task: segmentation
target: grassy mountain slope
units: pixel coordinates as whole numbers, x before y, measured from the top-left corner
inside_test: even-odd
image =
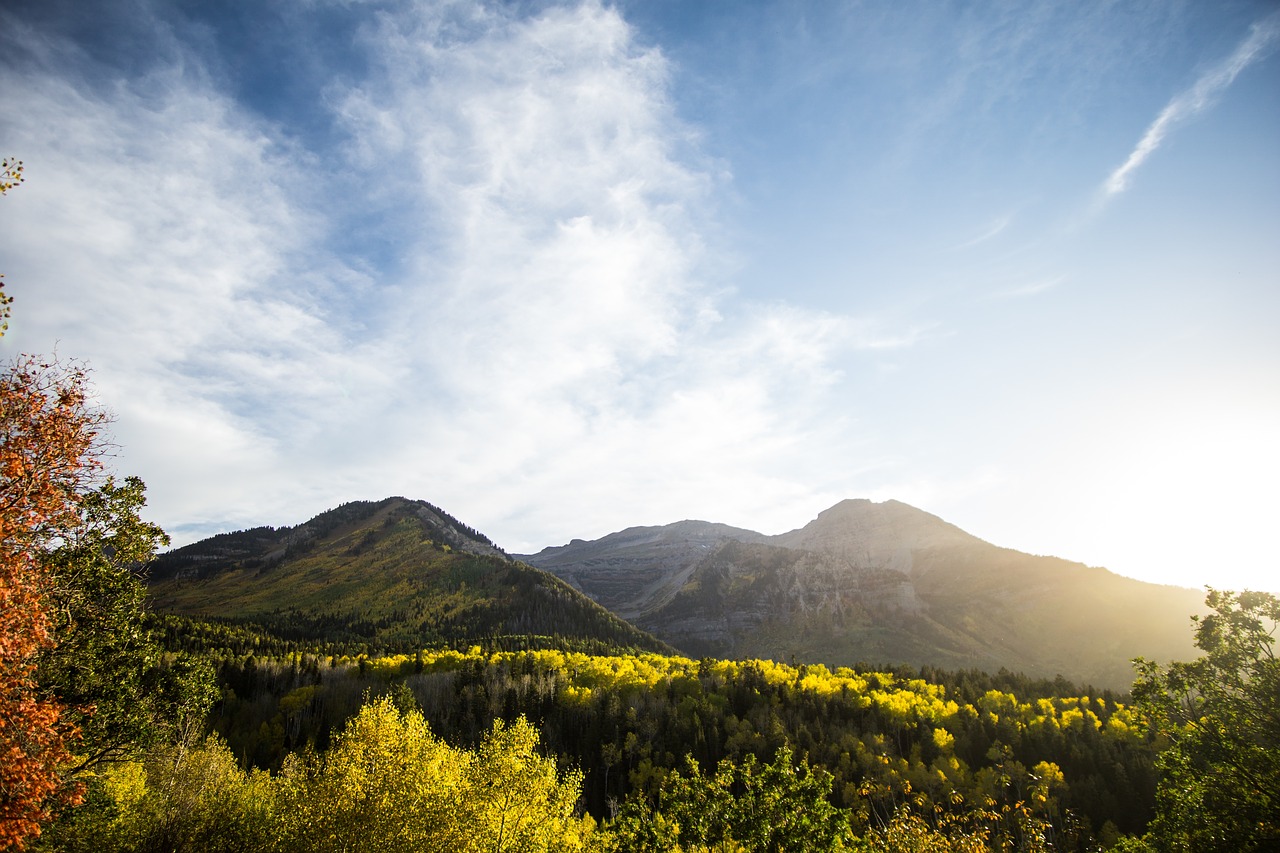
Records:
[[[260,528],[216,536],[160,556],[149,568],[149,587],[155,611],[199,618],[230,619],[258,624],[277,636],[301,640],[369,643],[382,648],[403,649],[513,635],[559,636],[569,641],[601,642],[618,647],[661,651],[668,647],[620,619],[552,575],[506,557],[483,536],[429,504],[399,498],[347,504],[293,528]]]

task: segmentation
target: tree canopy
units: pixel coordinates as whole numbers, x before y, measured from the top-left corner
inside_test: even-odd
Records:
[[[101,457],[109,414],[94,402],[83,366],[22,355],[0,375],[0,848],[25,848],[60,807],[77,804],[83,797],[83,775],[103,760],[122,757],[156,742],[166,729],[194,715],[202,726],[211,695],[213,673],[207,664],[163,656],[158,640],[145,624],[145,589],[134,571],[168,541],[161,529],[140,519],[145,487],[136,477],[120,482],[102,475]]]
[[[1158,812],[1147,837],[1158,849],[1172,851],[1256,851],[1280,849],[1280,662],[1275,658],[1274,641],[1280,618],[1280,599],[1269,593],[1244,591],[1239,594],[1210,590],[1206,599],[1212,613],[1196,620],[1196,644],[1205,654],[1193,661],[1173,663],[1165,667],[1141,659],[1133,697],[1150,715],[1155,730],[1169,742],[1156,763],[1163,774],[1157,790]]]

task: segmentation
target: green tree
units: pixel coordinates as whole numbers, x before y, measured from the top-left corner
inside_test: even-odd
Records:
[[[75,772],[86,770],[103,761],[117,759],[155,744],[174,727],[202,718],[214,695],[212,668],[188,660],[164,663],[159,642],[146,625],[146,590],[137,572],[169,539],[162,529],[139,518],[145,502],[145,486],[139,478],[129,477],[122,484],[109,477],[101,486],[80,496],[76,508],[79,519],[43,557],[45,593],[56,643],[41,654],[36,676],[41,689],[66,707],[66,716],[80,729]]]
[[[37,849],[71,853],[245,853],[272,849],[272,781],[264,771],[243,772],[223,740],[213,737],[194,745],[170,744],[157,748],[140,760],[113,762],[101,766],[84,804],[53,825]]]
[[[769,764],[762,765],[749,753],[739,765],[727,759],[720,761],[714,775],[703,774],[695,761],[688,757],[684,774],[673,774],[663,783],[659,797],[660,813],[656,814],[639,798],[628,803],[613,826],[615,850],[694,849],[757,851],[763,853],[786,851],[832,851],[851,849],[855,843],[846,814],[830,803],[832,774],[795,758],[790,748],[782,747]]]
[[[134,477],[120,484],[100,476],[107,412],[94,405],[84,368],[22,355],[0,375],[0,848],[25,846],[59,808],[76,804],[84,793],[85,772],[106,759],[117,759],[151,741],[184,711],[202,723],[212,692],[212,669],[186,661],[163,664],[158,644],[144,628],[144,589],[134,570],[168,540],[160,529],[139,519],[145,487]]]
[[[1191,662],[1176,662],[1164,667],[1142,659],[1135,661],[1139,673],[1133,689],[1134,700],[1149,714],[1153,728],[1168,744],[1156,762],[1163,775],[1157,791],[1157,814],[1146,839],[1158,849],[1173,851],[1259,851],[1280,849],[1280,663],[1274,655],[1275,632],[1280,621],[1280,600],[1273,594],[1247,591],[1237,594],[1209,589],[1206,602],[1212,613],[1196,621],[1196,643],[1205,655]]]

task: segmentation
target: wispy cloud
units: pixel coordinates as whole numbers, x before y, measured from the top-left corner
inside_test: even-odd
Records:
[[[990,295],[994,299],[1007,299],[1027,297],[1044,293],[1057,287],[1068,278],[1064,274],[1054,277],[1041,279],[1017,286],[998,291]]]
[[[435,500],[515,548],[547,545],[546,538],[606,529],[640,505],[662,522],[713,504],[728,515],[771,514],[803,518],[794,507],[829,471],[829,462],[805,462],[813,446],[851,440],[839,418],[813,418],[838,375],[836,354],[887,342],[849,319],[782,304],[731,304],[705,281],[707,253],[700,239],[720,170],[671,108],[667,59],[639,43],[618,11],[590,2],[523,17],[500,5],[408,5],[376,17],[361,37],[370,72],[330,86],[325,96],[346,136],[341,158],[287,138],[212,85],[191,54],[138,80],[91,86],[71,72],[84,58],[59,56],[32,70],[0,69],[11,102],[3,126],[8,144],[28,155],[29,183],[4,204],[6,271],[20,300],[8,345],[44,350],[61,338],[64,350],[88,358],[117,414],[123,465],[147,479],[159,520],[183,538],[250,523],[289,523],[344,500],[398,493]],[[347,228],[385,240],[386,250],[334,249]]]
[[[1008,216],[1001,216],[992,221],[980,232],[974,236],[952,247],[951,251],[960,251],[972,248],[993,239],[1005,231],[1012,222],[1012,218]]]
[[[938,332],[938,324],[929,324],[911,327],[905,330],[889,331],[876,324],[861,324],[861,331],[856,340],[856,348],[866,350],[879,351],[905,349],[915,346],[925,340],[936,337],[943,336],[948,333]]]
[[[1280,36],[1280,13],[1274,13],[1251,27],[1250,33],[1228,58],[1202,75],[1192,87],[1175,97],[1162,111],[1143,136],[1125,162],[1109,176],[1102,187],[1107,196],[1112,196],[1126,190],[1133,174],[1162,143],[1167,135],[1173,128],[1207,109],[1246,67],[1263,58],[1273,50]]]
[[[8,348],[61,351],[89,360],[105,398],[118,415],[117,437],[131,467],[152,482],[153,499],[175,517],[205,515],[210,503],[236,504],[236,477],[252,483],[273,466],[276,455],[332,417],[349,388],[363,393],[386,384],[378,359],[367,357],[378,342],[354,340],[344,327],[346,296],[362,289],[361,277],[326,252],[324,220],[308,202],[308,154],[272,135],[194,71],[179,64],[127,79],[100,68],[67,44],[48,42],[38,63],[2,69],[10,110],[2,126],[7,143],[27,156],[29,180],[3,207],[5,253],[18,308]],[[354,383],[341,380],[360,351]],[[284,481],[262,489],[284,495]]]

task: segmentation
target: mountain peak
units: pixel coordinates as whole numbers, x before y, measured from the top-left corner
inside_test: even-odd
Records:
[[[792,658],[840,667],[860,660],[994,670],[1003,667],[1049,677],[1057,674],[1121,689],[1132,680],[1131,658],[1175,659],[1191,652],[1185,629],[1187,613],[1196,612],[1199,592],[1152,586],[1056,558],[1032,556],[990,544],[927,512],[896,500],[849,499],[836,503],[802,528],[771,537],[704,522],[681,522],[663,527],[631,528],[591,542],[577,542],[527,558],[691,656]]]
[[[896,500],[877,502],[865,499],[846,499],[820,513],[818,517],[803,527],[771,538],[771,543],[785,547],[837,554],[848,558],[859,564],[909,572],[912,564],[911,553],[919,549],[974,544],[982,541],[936,516]]]

